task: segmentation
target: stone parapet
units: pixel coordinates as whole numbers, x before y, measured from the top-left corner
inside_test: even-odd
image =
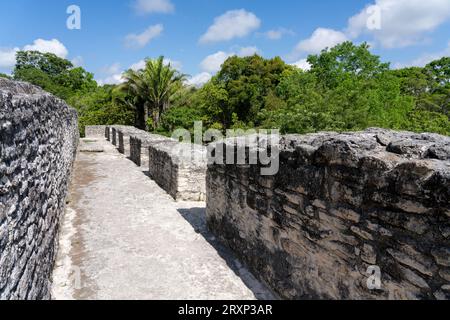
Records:
[[[450,299],[450,138],[433,134],[417,134],[376,129],[356,133],[323,133],[307,135],[290,135],[281,138],[279,171],[273,176],[261,176],[262,165],[231,165],[209,164],[207,175],[207,225],[223,243],[232,249],[260,280],[264,281],[282,297],[288,299]],[[235,147],[233,143],[226,142],[231,149]]]

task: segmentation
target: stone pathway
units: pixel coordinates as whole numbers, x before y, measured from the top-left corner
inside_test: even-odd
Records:
[[[120,153],[108,142],[100,139],[96,142],[91,139],[81,143],[76,161],[66,213],[61,224],[60,245],[53,280],[53,299],[226,299],[273,299],[272,294],[261,284],[234,258],[233,254],[219,244],[205,226],[205,203],[176,202],[140,169]]]

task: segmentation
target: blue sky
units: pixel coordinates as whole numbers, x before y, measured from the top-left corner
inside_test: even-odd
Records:
[[[244,56],[257,52],[266,57],[280,56],[289,63],[296,63],[299,67],[307,68],[304,58],[325,48],[347,40],[357,42],[368,41],[373,47],[373,52],[380,55],[384,61],[390,61],[394,67],[425,64],[431,60],[445,55],[450,57],[450,0],[314,0],[281,0],[275,1],[255,0],[41,0],[3,0],[0,5],[0,72],[10,72],[14,63],[14,53],[18,50],[37,50],[51,52],[68,59],[94,73],[96,79],[103,83],[118,83],[122,71],[131,67],[138,68],[144,58],[163,55],[184,73],[191,75],[193,84],[202,83],[215,73],[224,59],[233,54]],[[69,5],[77,5],[81,11],[81,30],[69,30],[65,24],[69,16],[66,12]]]

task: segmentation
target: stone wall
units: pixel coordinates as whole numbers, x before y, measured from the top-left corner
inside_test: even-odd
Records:
[[[107,141],[110,141],[111,137],[111,130],[109,126],[106,126],[105,129],[105,137]]]
[[[118,148],[119,152],[128,156],[130,156],[130,137],[131,135],[135,135],[146,134],[146,132],[136,128],[127,126],[115,126],[114,128],[116,129],[118,142]]]
[[[86,126],[85,129],[85,134],[86,138],[95,138],[104,137],[105,133],[106,126],[102,125],[97,125],[99,126]]]
[[[150,134],[145,132],[134,134],[130,137],[130,158],[136,165],[144,167],[149,168],[149,147],[155,144],[168,141],[173,141],[172,139],[159,135]]]
[[[206,148],[202,146],[180,143],[173,139],[166,137],[149,133],[132,127],[122,126],[110,126],[111,132],[111,140],[113,144],[118,146],[119,151],[130,157],[130,159],[139,166],[148,168],[150,177],[176,200],[197,201],[204,201],[206,193],[205,181],[207,165],[206,152]]]
[[[111,129],[111,143],[115,146],[117,146],[117,131],[113,126]]]
[[[149,174],[152,179],[176,200],[191,201],[205,201],[206,197],[206,184],[205,186],[207,165],[206,148],[202,146],[186,143],[180,143],[174,140],[153,143],[148,147],[149,153]]]
[[[209,228],[247,264],[256,276],[269,285],[283,298],[294,299],[450,299],[450,138],[431,134],[397,133],[379,129],[373,129],[360,133],[341,134],[325,133],[301,136],[286,136],[281,140],[280,170],[275,176],[260,176],[261,165],[209,165],[207,176],[207,219]],[[381,287],[377,290],[367,284],[377,284],[367,271],[376,271],[381,271]]]
[[[59,220],[64,208],[68,183],[79,137],[76,111],[70,108],[62,101],[36,87],[23,83],[0,79],[0,299],[50,299],[50,280],[55,258]]]

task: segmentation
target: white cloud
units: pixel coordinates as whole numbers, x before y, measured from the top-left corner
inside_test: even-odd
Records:
[[[249,46],[251,47],[243,47],[239,50],[239,54],[238,55],[242,57],[251,56],[255,55],[256,54],[260,54],[260,50],[257,47],[253,46]]]
[[[131,69],[135,71],[137,71],[145,68],[145,60],[141,60],[131,65],[130,68]]]
[[[38,51],[44,53],[52,53],[61,58],[66,58],[68,55],[68,51],[66,47],[60,41],[56,39],[48,40],[40,39],[36,39],[32,44],[26,45],[21,49],[17,47],[13,48],[0,49],[0,67],[3,68],[10,69],[15,66],[16,60],[16,53],[21,50],[26,51]]]
[[[21,49],[17,48],[12,48],[14,49],[8,48],[10,49],[0,49],[0,68],[6,68],[11,69],[9,68],[15,67],[14,66],[16,62],[16,53]]]
[[[446,56],[450,56],[450,41],[449,41],[446,48],[444,50],[433,53],[426,53],[411,61],[404,63],[396,63],[392,66],[396,69],[408,67],[423,67],[434,60],[437,60],[441,58]]]
[[[230,57],[236,54],[232,53],[229,53],[222,51],[220,51],[208,56],[202,61],[200,65],[202,70],[206,72],[213,73],[217,72],[221,69],[221,65]]]
[[[223,63],[230,57],[235,56],[244,57],[251,56],[255,54],[260,54],[260,50],[254,46],[250,46],[248,47],[244,47],[238,48],[237,53],[233,52],[229,52],[219,51],[206,57],[200,64],[201,69],[205,72],[211,73],[215,73],[220,70]]]
[[[114,74],[116,75],[112,75],[103,79],[97,80],[97,82],[100,86],[105,85],[115,85],[123,83],[125,80],[124,78],[123,80],[122,74]]]
[[[124,82],[124,80],[122,76],[123,72],[122,72],[120,63],[113,63],[112,65],[106,66],[101,69],[101,74],[103,74],[104,78],[97,80],[97,81],[99,85],[112,84],[119,84],[123,82]]]
[[[164,29],[163,25],[161,24],[157,24],[159,25],[154,25],[149,27],[143,32],[139,34],[130,34],[126,36],[125,41],[127,47],[134,48],[142,48],[146,46],[149,42],[159,36],[160,36]]]
[[[41,39],[37,39],[30,45],[26,45],[23,49],[23,50],[28,51],[38,51],[44,53],[52,53],[61,58],[66,58],[68,54],[68,50],[67,49],[60,41],[56,39],[48,40]]]
[[[423,42],[425,40],[428,33],[434,30],[450,18],[450,0],[375,0],[376,1],[354,16],[349,19],[347,32],[351,37],[355,38],[363,34],[368,34],[373,36],[383,47],[388,48],[403,47]]]
[[[317,28],[313,33],[310,38],[300,41],[297,45],[295,49],[297,53],[315,54],[319,53],[324,49],[333,47],[339,44],[348,40],[347,36],[342,32],[331,29],[323,28]]]
[[[120,63],[115,63],[109,66],[105,66],[107,67],[102,68],[102,73],[112,75],[112,74],[116,74],[120,72],[121,71],[121,67]]]
[[[233,10],[227,12],[221,16],[215,18],[214,23],[200,39],[200,43],[207,43],[225,41],[231,40],[235,38],[241,38],[246,36],[260,27],[261,23],[260,19],[255,14],[242,9],[240,10]]]
[[[212,77],[212,74],[211,74],[207,72],[203,72],[194,76],[188,80],[186,82],[187,85],[195,86],[196,87],[200,87],[207,83]]]
[[[294,35],[294,31],[283,28],[277,28],[279,29],[270,30],[263,34],[269,39],[272,40],[277,40],[281,39],[284,35]]]
[[[102,79],[96,80],[100,85],[109,84],[119,84],[124,82],[125,80],[122,75],[124,71],[122,69],[120,63],[115,63],[105,67],[101,69],[101,73],[106,76]],[[172,67],[180,71],[182,67],[182,63],[181,62],[165,58],[164,62],[166,65],[170,63]],[[145,60],[140,60],[130,66],[127,70],[130,69],[137,71],[145,68]]]
[[[297,67],[305,71],[307,71],[311,69],[311,66],[307,60],[308,59],[302,59],[298,61],[292,64],[292,65]]]
[[[80,67],[84,65],[84,60],[82,56],[77,56],[75,57],[71,60],[72,64],[76,67]]]
[[[160,13],[172,13],[175,9],[175,7],[170,0],[137,0],[135,4],[135,9],[139,14]]]
[[[179,61],[173,60],[165,57],[164,62],[166,65],[170,64],[172,68],[177,69],[175,70],[181,71],[181,70],[183,66],[181,62]]]

